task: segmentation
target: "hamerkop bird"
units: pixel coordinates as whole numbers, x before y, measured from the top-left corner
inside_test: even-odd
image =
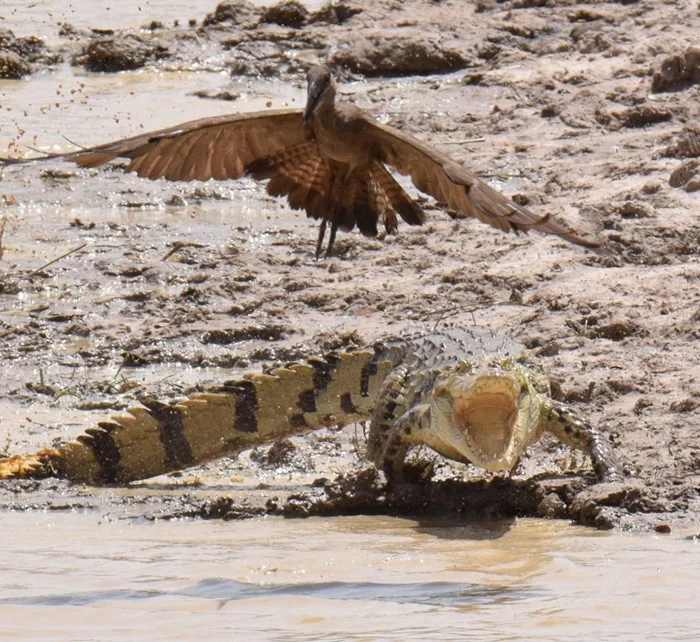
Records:
[[[286,196],[291,208],[305,210],[309,217],[321,220],[315,256],[320,256],[326,227],[330,223],[330,234],[326,254],[331,253],[338,228],[348,231],[356,226],[366,236],[376,236],[380,217],[388,234],[398,229],[397,213],[409,225],[421,225],[426,215],[388,171],[387,165],[403,175],[409,175],[417,188],[435,198],[437,202],[463,215],[469,215],[504,231],[526,231],[533,228],[584,246],[596,247],[599,243],[581,236],[548,215],[538,216],[504,196],[445,154],[409,135],[379,122],[355,105],[336,102],[336,82],[329,68],[321,64],[308,72],[308,97],[304,110],[272,110],[200,119],[169,128],[70,153],[49,155],[42,157],[70,160],[82,167],[96,167],[119,157],[131,159],[126,169],[146,178],[176,181],[235,179],[247,174],[258,180],[268,179],[267,192],[274,196]],[[6,164],[37,160],[1,159]]]

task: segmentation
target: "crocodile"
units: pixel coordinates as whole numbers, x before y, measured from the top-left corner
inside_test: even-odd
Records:
[[[139,405],[85,430],[84,434],[58,448],[46,448],[32,454],[13,455],[0,460],[0,479],[56,477],[97,485],[120,485],[193,466],[281,438],[320,428],[369,420],[368,453],[391,485],[405,481],[407,451],[414,445],[425,445],[447,458],[495,472],[513,470],[528,446],[547,431],[567,446],[587,452],[599,481],[619,481],[622,477],[609,443],[595,427],[550,396],[548,379],[528,361],[522,345],[506,335],[483,328],[454,328],[422,335],[387,339],[366,348],[333,351],[263,373],[248,373],[237,379],[169,403],[143,397]]]

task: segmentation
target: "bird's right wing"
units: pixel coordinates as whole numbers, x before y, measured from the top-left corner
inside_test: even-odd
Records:
[[[364,142],[378,150],[381,160],[402,174],[410,176],[416,188],[434,197],[437,201],[462,214],[475,217],[485,223],[504,231],[525,231],[532,229],[559,236],[571,242],[588,247],[598,247],[600,242],[577,233],[565,224],[548,215],[538,216],[491,187],[468,169],[435,148],[394,128],[380,123],[364,112],[360,126]]]
[[[212,178],[218,180],[239,178],[253,162],[279,153],[286,148],[297,146],[311,140],[313,135],[303,124],[301,110],[274,110],[219,116],[192,121],[168,128],[69,153],[52,154],[30,159],[0,159],[0,164],[8,165],[47,159],[69,160],[82,167],[96,167],[117,158],[126,158],[130,160],[126,170],[150,179],[165,178],[172,181],[208,180]]]

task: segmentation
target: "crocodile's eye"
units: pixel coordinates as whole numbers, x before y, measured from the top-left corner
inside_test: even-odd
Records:
[[[456,372],[463,373],[469,373],[472,371],[473,367],[471,362],[467,360],[460,360],[457,365]]]
[[[452,402],[451,398],[442,396],[444,397],[434,397],[433,402],[433,406],[441,413],[443,413],[448,416],[452,413]]]
[[[505,371],[509,371],[513,370],[514,366],[514,364],[512,358],[506,358],[501,361],[499,365],[500,369]]]

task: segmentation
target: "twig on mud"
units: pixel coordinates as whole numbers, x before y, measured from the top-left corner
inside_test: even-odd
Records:
[[[7,219],[6,217],[0,217],[0,259],[2,259],[4,253],[3,240],[3,236],[6,223]]]
[[[454,140],[442,141],[438,144],[444,145],[463,144],[476,143],[485,142],[485,137],[479,137],[477,138]]]
[[[498,172],[496,173],[479,173],[479,177],[484,178],[498,178],[504,180],[508,178],[523,178],[526,176],[520,172],[515,173],[503,172]]]
[[[437,310],[428,313],[424,315],[425,317],[438,316],[432,331],[436,331],[439,325],[449,318],[465,312],[467,312],[471,314],[474,325],[478,325],[474,313],[475,311],[481,309],[486,306],[481,305],[472,307],[462,306],[455,308]],[[491,304],[496,306],[497,304]]]
[[[522,97],[515,86],[513,82],[507,82],[506,85],[507,86],[511,89],[519,101],[524,102]]]
[[[49,266],[70,255],[82,249],[89,244],[86,242],[75,248],[52,260],[31,272],[28,276],[32,276],[40,272]]]
[[[199,243],[195,242],[185,241],[174,241],[171,248],[161,259],[161,261],[165,261],[171,256],[179,250],[188,247],[194,247],[199,248],[206,247],[206,244]]]
[[[4,445],[0,449],[0,457],[9,457],[13,441],[10,435],[7,435]]]
[[[368,449],[367,445],[368,441],[367,421],[359,421],[361,422],[356,422],[352,443],[354,447],[354,455],[358,462],[366,461],[368,458]],[[362,439],[359,438],[358,433],[358,425],[362,427],[363,434]]]

